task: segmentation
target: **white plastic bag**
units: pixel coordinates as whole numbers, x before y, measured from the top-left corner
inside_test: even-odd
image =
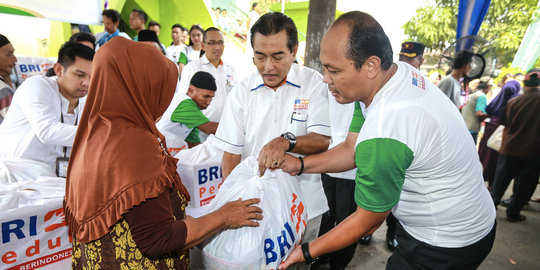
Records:
[[[188,191],[191,198],[186,209],[186,214],[196,218],[204,215],[208,213],[208,205],[215,196],[222,182],[221,164],[223,151],[215,147],[211,144],[214,136],[210,135],[204,143],[198,145],[193,148],[180,151],[175,157],[179,160],[177,164],[177,171],[184,185]]]
[[[267,170],[262,178],[258,176],[258,163],[254,157],[248,157],[233,170],[227,179],[222,185],[216,197],[209,206],[211,211],[218,209],[226,203],[240,198],[244,199],[257,198],[261,199],[259,206],[263,211],[263,219],[258,227],[245,227],[237,229],[226,230],[216,235],[207,242],[203,249],[203,259],[204,269],[276,269],[279,265],[292,251],[298,244],[305,230],[307,219],[306,212],[299,186],[294,178],[281,170],[273,171]]]
[[[4,158],[0,160],[0,184],[9,184],[34,180],[41,176],[50,177],[56,177],[56,174],[48,164],[37,161],[26,159]]]
[[[488,139],[487,144],[488,147],[494,150],[499,152],[501,148],[502,144],[503,135],[505,126],[503,125],[499,125],[497,128]]]

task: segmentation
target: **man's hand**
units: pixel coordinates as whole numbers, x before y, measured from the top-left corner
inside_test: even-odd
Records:
[[[283,270],[286,269],[296,263],[303,262],[305,261],[301,250],[301,246],[299,244],[288,257],[285,261],[281,263],[278,267],[279,270]]]
[[[283,170],[284,172],[288,173],[292,176],[296,176],[300,170],[301,168],[301,163],[300,159],[296,157],[286,153],[286,157],[279,168]]]
[[[264,175],[266,168],[270,168],[275,169],[279,168],[285,159],[286,157],[286,152],[289,147],[289,142],[285,138],[281,137],[277,137],[272,140],[265,145],[261,150],[258,157],[260,177]]]

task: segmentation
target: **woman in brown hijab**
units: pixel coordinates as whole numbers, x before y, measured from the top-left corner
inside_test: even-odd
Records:
[[[176,87],[178,74],[176,66],[152,46],[122,38],[114,38],[103,46],[95,55],[89,92],[73,148],[69,165],[64,206],[64,210],[73,241],[73,269],[189,269],[187,250],[222,229],[246,226],[259,226],[256,221],[262,218],[261,209],[254,206],[260,199],[238,200],[227,204],[217,211],[197,219],[185,217],[184,208],[190,197],[176,172],[176,159],[167,154],[164,138],[157,130],[154,123],[164,113],[172,98]]]

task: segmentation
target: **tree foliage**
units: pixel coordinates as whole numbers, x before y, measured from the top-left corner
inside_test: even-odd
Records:
[[[497,55],[498,61],[501,66],[511,62],[518,49],[522,39],[537,7],[538,0],[492,0],[488,11],[479,31],[478,35],[487,39],[494,45]],[[416,40],[425,44],[428,50],[432,52],[441,52],[453,42],[456,40],[456,31],[458,12],[458,0],[435,0],[435,6],[425,6],[417,10],[417,15],[403,26],[406,35],[408,40]]]

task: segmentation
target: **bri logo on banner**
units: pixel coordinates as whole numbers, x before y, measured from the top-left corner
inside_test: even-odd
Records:
[[[0,225],[1,233],[0,260],[4,266],[11,267],[7,269],[33,269],[71,257],[71,251],[72,239],[67,232],[67,226],[62,208],[47,211],[45,214],[34,214],[19,218],[13,218],[6,221],[2,221]]]

